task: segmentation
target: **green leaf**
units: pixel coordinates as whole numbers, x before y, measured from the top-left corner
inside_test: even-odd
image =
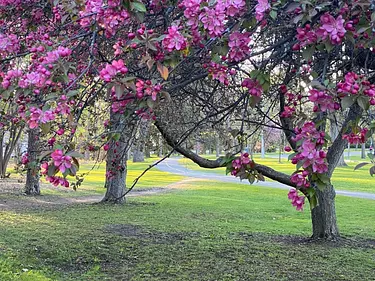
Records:
[[[273,10],[269,13],[271,18],[275,20],[277,17],[277,12],[274,10]]]
[[[119,141],[119,140],[121,136],[121,134],[119,133],[113,133],[115,134],[111,134],[113,135],[111,136],[114,141]]]
[[[137,12],[142,12],[142,13],[147,11],[145,5],[143,3],[139,2],[131,2],[130,5],[132,10],[139,11]]]
[[[354,170],[357,170],[368,164],[372,164],[368,162],[363,162],[361,163],[360,163],[354,167]]]
[[[296,152],[291,154],[288,156],[288,161],[289,161],[295,156],[299,153]]]
[[[342,108],[345,109],[349,108],[355,101],[355,98],[352,96],[344,96],[346,97],[342,98],[341,103]]]
[[[330,183],[330,178],[325,174],[317,174],[318,179],[323,183],[325,184],[325,185]]]
[[[311,210],[315,208],[317,205],[318,207],[318,203],[316,194],[314,193],[312,196],[311,194],[309,198],[310,208]],[[312,189],[311,187],[310,189]]]
[[[328,53],[334,48],[334,45],[331,44],[330,41],[326,41],[324,44],[325,48],[326,49]]]
[[[258,70],[252,70],[250,73],[250,77],[253,79],[257,78],[257,77],[260,73],[260,71]]]
[[[315,183],[319,190],[323,191],[326,187],[326,184],[320,180],[319,179],[315,181]]]
[[[310,46],[306,48],[302,51],[302,55],[304,59],[308,61],[309,59],[310,61],[315,51],[315,46]]]
[[[43,133],[44,134],[45,134],[49,133],[51,128],[51,124],[48,122],[49,123],[44,123],[40,124],[40,127]]]
[[[357,99],[358,105],[364,110],[368,110],[370,105],[369,102],[369,98],[365,96],[359,96]]]
[[[84,155],[76,151],[71,151],[67,153],[66,154],[66,155],[76,158],[84,158]]]

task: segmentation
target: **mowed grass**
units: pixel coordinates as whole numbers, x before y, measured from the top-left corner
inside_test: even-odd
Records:
[[[105,179],[105,162],[98,165],[92,163],[82,163],[78,174],[87,173],[84,177],[84,183],[74,192],[69,192],[64,196],[75,196],[96,195],[104,194],[106,190],[104,187]],[[160,187],[164,187],[172,183],[182,180],[184,178],[178,175],[162,172],[155,168],[153,168],[147,172],[144,176],[142,176],[133,190]],[[127,187],[130,187],[135,179],[150,165],[160,158],[149,158],[141,163],[133,163],[128,160],[127,183]],[[60,195],[64,188],[57,189],[47,189],[42,190],[42,194],[49,194]]]
[[[58,280],[244,280],[375,280],[375,217],[375,206],[374,201],[344,197],[337,197],[337,211],[340,231],[347,238],[339,245],[303,241],[311,232],[309,209],[298,213],[289,203],[284,190],[207,181],[197,181],[186,180],[178,185],[172,185],[172,192],[153,196],[129,198],[125,206],[101,205],[73,205],[55,209],[41,209],[0,212],[0,281],[15,280],[33,281]],[[158,184],[171,175],[164,174]]]
[[[332,183],[337,190],[359,191],[364,192],[375,193],[375,178],[370,176],[368,169],[372,166],[368,165],[358,170],[354,171],[354,167],[360,162],[369,162],[368,159],[358,161],[347,161],[348,167],[337,167],[334,172],[332,179]],[[278,171],[283,172],[288,174],[292,174],[295,170],[295,166],[291,162],[286,159],[282,159],[281,164],[277,158],[265,158],[261,159],[259,155],[255,155],[254,160],[257,163],[269,166]],[[181,158],[180,163],[186,167],[193,170],[200,170],[200,171],[217,173],[225,176],[225,168],[212,169],[208,169],[202,168],[197,165],[190,160],[185,158]],[[211,155],[206,155],[207,158],[215,158]],[[266,179],[268,181],[272,180]],[[358,159],[360,158],[358,155]]]

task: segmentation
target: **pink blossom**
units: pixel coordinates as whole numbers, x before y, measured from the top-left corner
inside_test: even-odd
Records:
[[[318,38],[317,37],[316,32],[311,30],[311,26],[308,24],[306,24],[305,27],[298,27],[297,29],[297,33],[296,37],[299,42],[300,40],[300,47],[304,47],[304,46],[312,44],[316,42]]]
[[[106,143],[103,147],[104,151],[108,151],[110,147],[109,143]]]
[[[258,80],[253,79],[249,78],[247,78],[242,82],[242,86],[248,88],[250,95],[258,97],[261,97],[263,90],[263,89]]]
[[[25,165],[29,163],[28,153],[26,153],[22,155],[21,162],[24,166]]]
[[[62,150],[58,149],[51,154],[51,157],[53,161],[55,166],[63,173],[72,166],[71,161],[73,159],[69,156],[63,154]]]
[[[168,28],[168,33],[162,42],[164,48],[165,48],[170,52],[174,51],[172,50],[176,50],[178,51],[186,49],[187,43],[186,38],[178,31],[179,27],[177,26],[172,26]]]
[[[262,21],[265,15],[265,14],[271,7],[268,0],[258,0],[255,11],[256,11],[256,18],[258,22]]]
[[[246,4],[245,0],[221,0],[223,1],[223,5],[225,5],[226,9],[226,14],[229,16],[235,16],[239,14],[242,14],[245,8]]]
[[[323,91],[319,91],[315,89],[311,89],[310,91],[309,100],[314,103],[315,107],[314,108],[314,112],[318,111],[319,110],[323,112],[329,111],[333,111],[337,109],[338,109],[335,102],[333,100],[332,96],[329,95]]]
[[[297,190],[292,188],[289,192],[288,195],[288,199],[290,199],[293,206],[296,207],[296,210],[301,211],[303,210],[303,208],[305,201],[305,197],[303,196],[299,196]]]
[[[238,170],[239,169],[240,169],[242,165],[241,164],[241,160],[238,158],[232,161],[232,166],[233,168]]]
[[[251,161],[249,157],[249,154],[247,153],[243,153],[245,154],[241,154],[240,159],[242,164],[245,165],[249,164]]]
[[[229,37],[229,41],[228,45],[230,49],[228,55],[230,61],[234,61],[238,62],[243,60],[244,59],[249,55],[251,50],[250,49],[249,45],[251,41],[250,33],[249,32],[243,33],[237,32],[233,32]]]
[[[221,3],[217,3],[217,5],[213,8],[204,7],[203,11],[200,15],[199,18],[203,24],[203,26],[208,32],[211,37],[216,37],[221,36],[221,35],[225,29],[224,23],[225,21],[225,8]]]
[[[321,27],[317,30],[316,34],[321,38],[324,40],[329,37],[331,43],[335,45],[340,44],[346,32],[345,25],[345,21],[342,17],[342,15],[339,15],[336,20],[332,15],[331,15],[327,13],[326,13],[320,17]]]
[[[343,139],[345,139],[351,144],[358,144],[365,143],[366,141],[366,137],[368,130],[367,128],[362,128],[359,133],[356,133],[352,132],[348,134],[344,134],[343,137]]]

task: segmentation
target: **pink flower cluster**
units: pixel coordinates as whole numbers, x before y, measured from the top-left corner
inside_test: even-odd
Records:
[[[27,122],[28,122],[29,127],[32,129],[38,127],[39,123],[43,123],[43,124],[54,120],[55,118],[55,114],[50,110],[48,110],[44,112],[40,109],[33,107],[31,107],[30,110],[30,115]]]
[[[185,37],[178,31],[178,26],[172,26],[168,28],[168,33],[162,42],[164,48],[165,48],[170,52],[174,51],[172,50],[176,50],[178,51],[186,49],[187,45],[187,41]]]
[[[263,89],[258,80],[249,78],[247,78],[242,82],[242,86],[248,89],[250,94],[250,95],[258,97],[262,97],[261,96],[263,92]]]
[[[301,48],[311,44],[315,43],[317,40],[317,36],[315,32],[311,30],[311,26],[310,24],[306,24],[305,27],[301,27],[297,28],[297,33],[296,37],[297,39],[300,43],[294,46],[293,49],[297,50]]]
[[[61,173],[65,173],[66,169],[72,168],[71,167],[72,165],[71,160],[72,162],[72,157],[67,155],[64,155],[62,151],[63,150],[58,149],[53,152],[52,151],[51,157],[53,161],[54,166],[58,168]]]
[[[70,185],[68,180],[62,177],[58,176],[46,176],[46,180],[52,184],[52,185],[56,186],[60,185],[64,187],[68,188],[69,186]]]
[[[258,2],[255,8],[256,16],[256,18],[258,22],[262,21],[265,15],[270,9],[271,7],[268,0],[258,0]]]
[[[20,43],[18,37],[14,34],[5,35],[1,33],[0,34],[0,54],[1,56],[5,56],[9,54],[18,52],[20,48]]]
[[[334,102],[333,97],[329,95],[323,91],[319,91],[315,89],[311,89],[309,92],[309,100],[314,103],[314,107],[313,110],[314,112],[321,111],[321,112],[332,111],[338,110],[340,108],[340,104],[336,102]]]
[[[80,23],[82,27],[88,28],[95,20],[105,31],[105,35],[110,38],[117,31],[120,26],[126,24],[130,16],[128,12],[122,4],[120,0],[110,0],[106,1],[108,5],[104,5],[103,0],[86,0],[84,10],[80,12]]]
[[[217,37],[221,36],[221,35],[225,29],[225,19],[226,21],[225,6],[220,3],[222,2],[218,2],[216,6],[211,8],[208,7],[204,7],[199,17],[200,21],[203,23],[203,27],[207,30],[209,35],[212,37]]]
[[[68,48],[63,47],[59,46],[56,50],[48,52],[42,57],[37,60],[39,61],[32,66],[34,70],[29,72],[25,73],[18,69],[10,70],[4,76],[2,84],[3,88],[6,89],[10,86],[12,79],[18,79],[18,86],[22,88],[26,88],[30,87],[37,88],[41,88],[47,85],[51,85],[53,83],[50,79],[51,74],[52,74],[50,70],[53,68],[53,64],[61,58],[66,57],[70,55],[72,51]],[[33,53],[41,52],[45,51],[45,47],[41,46],[37,48],[33,47],[29,50]]]
[[[115,60],[110,64],[106,64],[106,65],[100,72],[100,78],[106,82],[110,82],[113,78],[115,76],[119,73],[124,74],[126,74],[128,71],[127,67],[124,64],[123,60],[121,59],[117,61]]]
[[[124,113],[128,104],[134,101],[134,95],[133,95],[129,93],[124,93],[123,95],[119,96],[116,95],[114,88],[112,90],[112,106],[111,104],[112,110],[113,112],[117,112]]]
[[[310,24],[307,24],[303,27],[297,28],[297,33],[296,37],[299,42],[293,46],[293,50],[298,50],[302,47],[313,44],[319,40],[319,39],[324,41],[327,40],[333,45],[337,45],[341,43],[347,31],[345,28],[345,21],[340,14],[336,19],[328,13],[326,13],[321,16],[320,21],[320,26],[316,30],[312,30]]]
[[[152,100],[156,101],[157,96],[160,92],[162,88],[162,87],[159,83],[154,85],[151,80],[148,80],[144,81],[140,79],[138,79],[138,81],[136,83],[136,97],[140,99],[144,97],[151,96]]]
[[[298,192],[296,189],[292,188],[291,190],[290,188],[288,195],[288,199],[292,200],[291,201],[291,203],[295,208],[296,206],[296,210],[301,211],[302,211],[304,206],[305,200],[305,196],[300,196],[299,197]]]
[[[352,72],[350,72],[345,75],[344,81],[341,82],[337,84],[337,91],[339,94],[339,96],[343,97],[347,95],[356,95],[363,94],[369,97],[370,99],[370,103],[371,105],[375,105],[375,85],[370,83],[368,80],[364,80],[364,76],[362,75],[358,75]]]
[[[21,158],[21,164],[23,165],[27,165],[29,162],[28,153],[24,153]]]
[[[250,158],[248,153],[242,153],[241,156],[233,160],[232,163],[233,170],[231,171],[231,175],[236,176],[242,168],[242,167],[247,165],[251,163],[252,162]]]
[[[242,13],[244,10],[246,6],[246,4],[245,0],[222,0],[222,1],[226,8],[226,12],[228,16],[232,16],[232,17]]]
[[[230,49],[228,55],[229,60],[232,61],[238,62],[243,60],[243,59],[247,58],[251,51],[249,45],[251,41],[250,33],[249,32],[243,33],[237,32],[233,32],[229,37],[229,41],[228,45]]]
[[[188,19],[187,24],[193,28],[193,29],[197,29],[198,25],[198,19],[200,12],[200,6],[203,1],[204,0],[183,0],[180,6],[180,7],[184,9],[184,16]]]
[[[302,173],[296,173],[291,177],[291,181],[299,187],[303,187],[308,188],[310,185],[306,178],[308,176],[314,173],[322,174],[328,172],[328,165],[326,159],[326,152],[322,150],[322,146],[324,142],[325,133],[317,130],[314,122],[310,121],[305,123],[301,128],[296,128],[295,131],[296,135],[293,139],[296,143],[301,143],[297,149],[298,153],[292,158],[292,163],[295,164],[300,163],[303,169]]]
[[[211,62],[208,69],[208,73],[210,74],[213,79],[217,80],[225,85],[229,85],[228,74],[228,67],[224,65],[213,62]]]
[[[283,110],[280,114],[280,117],[283,118],[289,118],[293,116],[293,113],[294,115],[296,111],[295,107],[298,105],[298,101],[301,99],[301,95],[296,95],[291,92],[288,92],[287,86],[283,84],[284,85],[281,85],[279,91],[280,89],[281,93],[285,95],[287,99],[286,100],[286,106],[284,106]]]
[[[216,37],[221,36],[225,29],[225,22],[228,21],[228,17],[233,17],[241,14],[244,12],[246,4],[245,0],[219,0],[215,2],[211,2],[200,0],[183,0],[179,6],[180,8],[184,9],[184,14],[187,20],[187,25],[191,27],[193,31],[197,31],[200,23],[202,23],[205,30],[206,30],[210,37]],[[204,2],[209,5],[200,5]]]
[[[343,139],[345,139],[351,144],[361,144],[366,142],[366,135],[368,131],[368,129],[367,128],[363,128],[357,133],[352,132],[348,134],[344,134],[343,137]]]
[[[320,21],[321,25],[320,27],[316,32],[317,36],[321,38],[322,40],[326,40],[328,37],[332,44],[337,45],[341,43],[346,33],[345,25],[345,21],[342,17],[342,15],[339,15],[336,19],[331,15],[329,13],[325,13],[325,14],[321,16]]]

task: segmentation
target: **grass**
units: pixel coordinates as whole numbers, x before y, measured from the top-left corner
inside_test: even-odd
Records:
[[[76,192],[68,192],[66,196],[77,196],[92,195],[96,194],[100,195],[105,193],[104,184],[105,165],[104,163],[98,166],[94,166],[94,169],[92,163],[85,163],[81,165],[80,172],[84,173],[89,172],[89,174],[85,177],[83,185],[78,188]],[[142,177],[136,186],[134,190],[141,189],[159,187],[164,187],[170,184],[181,180],[183,177],[181,176],[163,172],[153,168]],[[138,177],[144,170],[149,165],[155,162],[159,158],[148,158],[145,162],[139,163],[133,163],[129,161],[130,165],[127,174],[127,186],[131,185],[136,177]],[[42,190],[43,194],[52,194],[57,195],[62,193],[58,190],[54,189],[46,189]]]
[[[359,163],[356,161],[347,162],[348,166],[346,167],[340,167],[336,168],[332,178],[332,182],[337,190],[358,191],[371,193],[375,193],[375,179],[372,177],[370,175],[367,167],[354,171],[354,167]],[[277,159],[273,158],[266,158],[262,159],[259,155],[255,155],[254,160],[257,163],[266,165],[271,167],[278,171],[290,174],[295,171],[295,165],[292,164],[284,158],[280,164]],[[215,173],[223,175],[225,174],[225,168],[220,168],[211,170],[202,168],[186,158],[182,158],[180,161],[181,164],[190,169],[203,171]],[[213,158],[213,155],[207,155],[207,158]],[[365,162],[368,160],[362,160],[359,162]],[[358,155],[358,159],[360,158]]]
[[[369,222],[375,221],[375,205],[373,201],[346,197],[337,197],[337,211],[339,227],[346,238],[342,244],[311,243],[304,240],[311,232],[309,211],[296,212],[289,203],[284,190],[209,181],[191,181],[187,180],[178,185],[172,185],[173,191],[154,196],[129,198],[125,206],[101,205],[72,205],[58,208],[10,210],[0,212],[0,281],[95,280],[203,280],[374,280],[375,256],[375,224]],[[149,181],[143,181],[144,187],[158,186],[170,184],[171,175],[151,170]],[[144,169],[148,164],[131,164],[130,170]],[[99,186],[83,186],[83,192],[99,190]],[[85,184],[91,184],[89,179]]]

